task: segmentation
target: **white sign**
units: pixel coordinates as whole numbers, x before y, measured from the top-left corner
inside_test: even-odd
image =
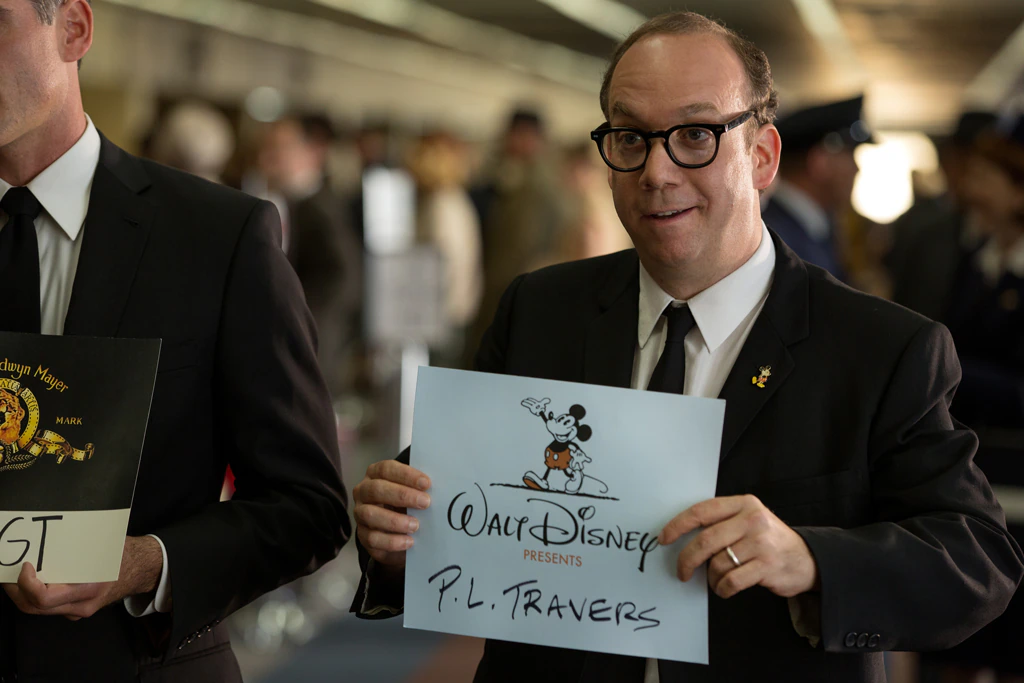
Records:
[[[405,627],[536,644],[706,664],[708,660],[707,584],[702,571],[684,585],[676,576],[676,556],[693,534],[666,548],[656,540],[665,523],[693,504],[714,497],[725,401],[535,379],[421,367],[415,409],[411,464],[432,477],[431,508],[413,513],[421,522],[408,558],[405,593]]]
[[[442,341],[447,333],[443,297],[443,265],[439,253],[431,247],[421,246],[405,252],[381,256],[368,256],[366,261],[367,281],[367,295],[366,318],[369,338],[378,343],[408,344],[413,343],[429,344]]]

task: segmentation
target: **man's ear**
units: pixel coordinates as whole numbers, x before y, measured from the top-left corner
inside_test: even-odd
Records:
[[[781,138],[775,126],[771,124],[765,124],[756,132],[752,151],[754,163],[752,177],[754,190],[762,191],[769,187],[777,174],[781,156]]]
[[[93,14],[91,6],[87,0],[67,0],[59,9],[55,24],[59,31],[61,57],[65,63],[77,63],[84,57],[91,47],[93,39]]]

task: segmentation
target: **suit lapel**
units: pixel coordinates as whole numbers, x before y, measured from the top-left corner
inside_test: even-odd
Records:
[[[138,195],[150,183],[140,163],[103,138],[101,145],[101,156],[91,190],[89,208],[82,235],[83,242],[64,329],[65,335],[115,336],[146,244],[153,215],[152,207]]]
[[[599,295],[598,300],[601,312],[588,326],[585,347],[584,370],[584,383],[627,388],[631,385],[634,354],[637,343],[639,288],[639,261],[634,251],[627,253],[610,275]]]
[[[775,394],[795,368],[795,363],[788,347],[809,335],[807,274],[804,263],[772,232],[776,251],[776,265],[773,283],[768,298],[729,375],[719,397],[726,400],[726,409],[721,450],[721,460],[727,458],[733,447],[760,411]],[[753,380],[759,376],[761,367],[770,367],[771,374],[762,388]]]
[[[726,400],[726,408],[720,458],[725,459],[736,442],[759,412],[784,382],[794,367],[794,362],[788,350],[774,329],[769,319],[762,312],[752,329],[718,397]],[[753,381],[760,373],[760,367],[769,367],[771,374],[762,389]]]

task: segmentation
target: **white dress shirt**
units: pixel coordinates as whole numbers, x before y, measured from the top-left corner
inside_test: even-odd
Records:
[[[761,242],[752,257],[735,271],[715,284],[684,302],[676,300],[662,289],[641,264],[638,321],[638,345],[635,352],[631,387],[645,391],[664,348],[667,335],[667,321],[661,314],[668,305],[688,305],[696,323],[684,340],[686,367],[683,394],[708,398],[718,397],[748,336],[766,301],[774,275],[776,255],[774,245],[767,228],[762,224]],[[659,683],[657,660],[648,659],[644,683]]]
[[[92,121],[87,116],[87,127],[81,138],[63,155],[26,185],[44,209],[34,222],[39,252],[41,333],[62,336],[78,265],[93,181],[100,157],[100,137]],[[134,616],[170,611],[171,597],[167,553],[162,541],[154,536],[160,545],[164,557],[159,586],[152,601],[140,596],[126,598],[124,602],[127,610]],[[13,187],[0,177],[0,199]],[[0,231],[9,218],[0,209]]]

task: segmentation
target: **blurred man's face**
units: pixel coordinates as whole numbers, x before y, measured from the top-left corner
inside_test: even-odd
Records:
[[[364,166],[379,165],[387,163],[388,154],[388,139],[385,133],[375,130],[364,130],[357,135],[356,144],[356,148],[359,155],[360,159]]]
[[[609,180],[618,214],[646,266],[678,271],[692,263],[733,263],[738,250],[747,249],[760,225],[756,223],[759,185],[767,186],[772,177],[754,179],[755,151],[748,141],[749,127],[758,125],[752,120],[722,135],[717,158],[708,166],[694,170],[680,167],[670,159],[661,140],[653,140],[645,168],[627,174],[609,169]],[[655,131],[686,123],[726,123],[751,108],[749,85],[741,61],[722,38],[703,35],[657,35],[642,39],[628,50],[617,65],[609,89],[610,124]]]
[[[312,144],[305,138],[301,126],[296,122],[287,120],[272,124],[263,141],[259,156],[259,165],[272,188],[287,194],[304,188],[311,180],[319,177],[323,169],[324,155],[319,145]]]
[[[962,188],[966,201],[981,214],[983,228],[998,230],[1003,226],[1016,222],[1015,218],[1024,212],[1024,190],[1014,184],[1012,178],[1000,167],[980,155],[971,155],[964,175]]]
[[[859,170],[852,147],[847,147],[837,151],[829,151],[819,147],[820,154],[810,165],[811,179],[822,184],[824,191],[823,195],[826,199],[829,205],[823,208],[833,212],[838,211],[849,205],[857,174]]]
[[[30,0],[0,0],[0,148],[7,146],[43,125],[54,116],[66,99],[70,85],[69,69],[76,68],[62,60],[61,42],[66,37],[60,22],[62,10],[58,11],[58,19],[52,26],[41,22]]]
[[[535,159],[543,152],[545,145],[545,138],[541,130],[534,124],[526,122],[517,122],[507,132],[505,138],[505,152],[507,156],[518,159],[529,160]]]

